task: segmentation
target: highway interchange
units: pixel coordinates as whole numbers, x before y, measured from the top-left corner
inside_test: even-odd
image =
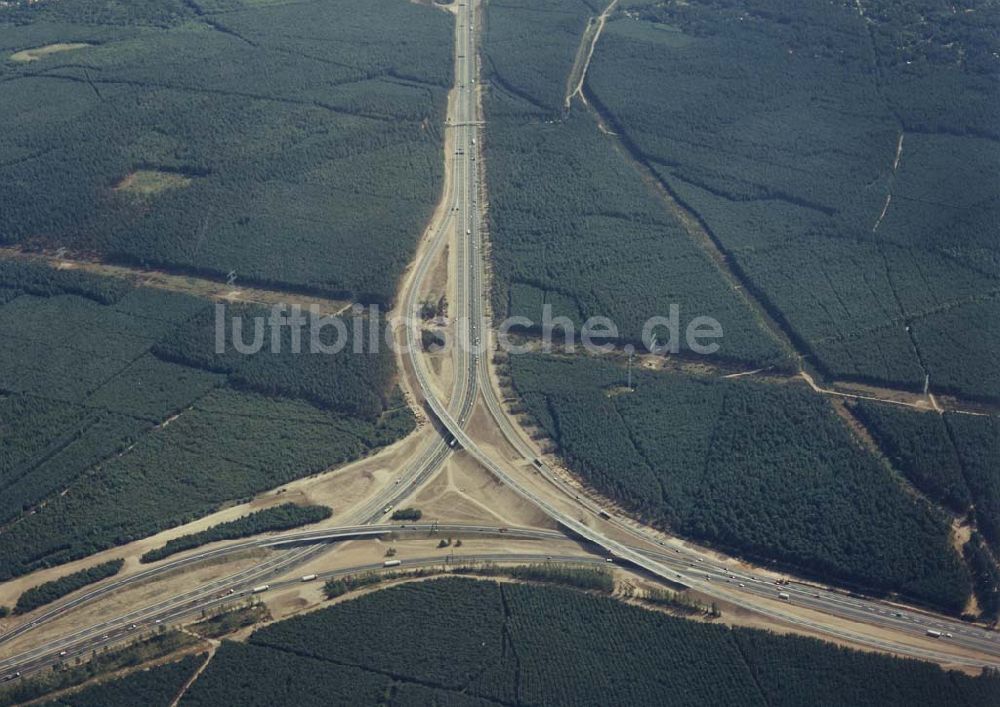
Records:
[[[568,494],[576,503],[570,512],[564,504],[552,501],[535,485],[524,482],[523,466],[507,468],[489,456],[466,431],[466,419],[454,416],[445,403],[436,396],[425,361],[418,346],[415,326],[407,329],[410,361],[427,406],[460,447],[522,498],[542,510],[561,526],[601,547],[613,555],[662,578],[691,587],[708,596],[744,605],[772,618],[789,623],[802,625],[804,620],[795,613],[752,600],[760,595],[753,587],[753,582],[720,587],[701,571],[672,567],[648,551],[638,550],[615,539],[600,526],[610,526],[636,540],[663,545],[657,535],[623,522],[602,517],[599,507],[587,501],[560,480],[513,427],[503,410],[485,365],[480,365],[480,348],[479,333],[489,334],[482,305],[488,295],[484,291],[481,224],[478,205],[474,200],[481,161],[476,161],[475,127],[463,128],[457,143],[466,149],[464,155],[468,173],[474,181],[465,191],[471,197],[457,205],[461,223],[468,227],[459,230],[459,241],[467,238],[477,262],[469,266],[469,284],[463,279],[462,295],[471,290],[471,295],[454,304],[469,323],[467,336],[459,335],[459,342],[472,340],[474,347],[457,347],[469,362],[469,369],[479,368],[480,389],[490,414],[513,447],[530,462],[531,475],[536,470],[550,482],[550,488],[562,502]],[[479,122],[479,105],[473,69],[476,54],[474,8],[460,2],[457,19],[458,43],[456,74],[459,84],[459,104],[468,103],[467,110],[460,109],[458,120]],[[808,597],[811,604],[836,616],[898,631],[897,610],[878,606],[878,602],[845,602],[838,598],[825,598],[821,595]],[[977,629],[970,634],[963,623],[938,617],[934,622],[953,635],[952,640],[986,653],[981,665],[1000,665],[1000,654],[993,633]],[[883,649],[893,642],[850,634],[839,628],[815,625],[809,628]],[[894,651],[927,658],[929,652],[915,647],[907,650],[905,645],[894,645]],[[578,520],[581,510],[587,521]],[[705,556],[694,558],[704,563]],[[462,39],[467,27],[468,39]]]
[[[880,650],[941,663],[977,666],[1000,666],[1000,644],[994,631],[892,603],[794,582],[776,587],[773,573],[748,573],[735,561],[720,562],[719,556],[608,513],[549,466],[504,411],[481,351],[490,350],[480,209],[480,115],[477,78],[477,39],[475,9],[463,1],[456,6],[455,85],[446,128],[452,145],[451,176],[445,190],[443,210],[418,257],[401,299],[403,311],[413,322],[405,327],[407,361],[418,393],[442,433],[429,439],[402,473],[346,519],[344,527],[282,533],[195,552],[94,588],[44,611],[0,637],[0,646],[49,622],[122,589],[200,563],[259,548],[275,548],[280,551],[253,567],[47,642],[0,661],[0,678],[22,675],[133,637],[136,631],[181,620],[250,594],[253,586],[273,577],[287,577],[294,568],[318,557],[334,543],[352,538],[381,537],[389,533],[417,536],[431,532],[498,535],[501,529],[484,525],[442,524],[387,525],[383,520],[390,508],[409,497],[439,470],[453,451],[470,456],[527,503],[539,508],[561,528],[602,550],[590,559],[556,556],[553,560],[605,563],[605,558],[691,589],[706,597],[739,606],[785,625]],[[425,284],[447,245],[455,266],[452,271],[454,299],[449,314],[455,326],[454,369],[448,398],[441,399],[421,347],[418,311]],[[495,458],[475,440],[466,427],[479,400],[520,460]],[[566,535],[546,529],[504,528],[504,536],[543,543]],[[542,550],[529,555],[457,555],[462,562],[503,561],[540,561],[551,557]],[[401,560],[402,567],[441,564],[439,557]],[[338,569],[319,578],[381,568],[378,564]],[[272,584],[273,590],[297,582],[289,578]],[[940,631],[941,639],[927,639],[926,630]],[[787,603],[777,596],[787,592]]]

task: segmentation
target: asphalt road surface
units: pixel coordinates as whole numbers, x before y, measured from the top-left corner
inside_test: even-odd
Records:
[[[914,611],[901,612],[881,602],[864,599],[849,601],[832,594],[803,597],[797,591],[794,599],[839,620],[845,618],[899,633],[900,641],[883,640],[845,629],[840,621],[805,621],[798,613],[774,607],[775,590],[765,597],[755,582],[720,582],[709,574],[695,569],[693,565],[704,563],[705,557],[695,557],[691,567],[668,562],[664,557],[642,552],[615,540],[602,528],[611,520],[615,527],[647,542],[661,543],[654,534],[635,529],[630,525],[602,517],[597,506],[583,502],[576,507],[591,517],[581,522],[576,508],[572,515],[550,501],[551,494],[544,495],[486,454],[465,430],[466,417],[457,416],[435,395],[420,348],[413,346],[415,333],[411,332],[409,355],[418,382],[429,408],[458,445],[522,498],[539,508],[563,527],[601,547],[615,556],[662,578],[689,586],[708,596],[742,605],[766,616],[840,638],[915,657],[943,661],[964,662],[949,651],[932,651],[908,643],[912,633],[926,634],[927,627],[952,634],[942,639],[983,654],[982,660],[971,662],[978,665],[1000,665],[1000,654],[994,633],[943,617],[921,618]],[[470,122],[467,147],[461,159],[475,183],[466,188],[467,201],[459,205],[460,222],[467,226],[463,231],[469,244],[468,250],[478,261],[468,266],[468,287],[459,291],[467,294],[456,304],[461,312],[468,312],[468,335],[462,338],[478,346],[482,333],[487,331],[482,305],[487,295],[483,290],[483,264],[478,206],[473,200],[479,181],[474,134],[480,121],[472,71],[475,63],[475,13],[468,3],[458,5],[459,36],[468,28],[468,44],[458,43],[458,77],[462,90],[459,98],[469,106],[460,109],[459,120]],[[486,405],[509,440],[519,439],[500,407],[477,346],[463,348],[470,371],[479,368]],[[578,500],[578,493],[567,488],[536,458],[530,447],[522,442],[513,442],[535,468],[549,476],[551,492]]]

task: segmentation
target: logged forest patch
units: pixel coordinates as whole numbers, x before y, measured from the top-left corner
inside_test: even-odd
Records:
[[[192,182],[193,178],[183,173],[152,169],[142,169],[130,173],[114,186],[115,191],[146,197],[154,195],[167,190],[188,187]]]
[[[21,50],[10,55],[10,60],[16,62],[33,62],[54,54],[86,48],[92,45],[85,43],[57,43],[31,49]]]

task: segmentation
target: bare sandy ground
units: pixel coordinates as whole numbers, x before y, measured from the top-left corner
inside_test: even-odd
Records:
[[[326,315],[342,313],[351,306],[351,302],[297,294],[284,291],[234,285],[206,278],[175,274],[160,270],[136,268],[105,263],[92,255],[67,251],[63,252],[25,253],[15,247],[0,247],[0,260],[16,260],[44,264],[57,269],[68,270],[78,270],[104,276],[130,280],[141,286],[178,292],[204,298],[215,302],[257,304],[265,306],[299,304],[305,312],[314,306],[319,313]]]
[[[441,472],[418,492],[406,504],[420,508],[424,514],[424,520],[461,523],[483,523],[500,526],[513,526],[547,528],[555,528],[554,523],[542,512],[522,499],[487,472],[464,452],[458,452],[450,457]]]
[[[25,575],[0,585],[0,605],[12,606],[23,591],[36,585],[112,559],[123,558],[127,561],[118,578],[152,565],[141,565],[138,558],[147,551],[161,546],[171,539],[203,530],[215,525],[242,517],[251,512],[289,502],[323,505],[333,508],[332,518],[308,528],[318,528],[342,525],[343,519],[380,489],[392,482],[399,471],[416,453],[419,446],[433,430],[424,429],[385,448],[382,452],[328,472],[291,482],[279,488],[260,494],[249,503],[235,505],[184,525],[176,527],[132,543],[107,550],[77,561]],[[31,619],[34,613],[0,622],[9,627]],[[196,552],[222,544],[216,543],[190,552]],[[184,552],[170,559],[184,557]]]
[[[394,549],[394,559],[440,558],[442,568],[465,564],[463,557],[479,555],[509,555],[515,563],[518,555],[535,554],[584,558],[593,557],[585,548],[570,540],[548,541],[544,543],[528,540],[477,537],[473,534],[462,535],[428,534],[427,538],[392,540],[360,540],[347,543],[298,569],[287,578],[292,578],[385,561],[388,548]],[[323,582],[318,580],[267,593],[265,601],[275,621],[329,604],[322,590]],[[453,541],[450,546],[443,548],[438,547],[440,540],[449,538]],[[454,541],[460,539],[462,544],[456,548]]]
[[[148,170],[138,170],[129,174],[115,186],[114,190],[142,196],[151,196],[166,190],[187,187],[193,182],[192,178],[182,174],[171,172],[147,169]]]
[[[15,62],[24,63],[36,61],[53,54],[85,48],[93,45],[86,43],[56,43],[35,48],[19,51],[10,55],[10,60]]]

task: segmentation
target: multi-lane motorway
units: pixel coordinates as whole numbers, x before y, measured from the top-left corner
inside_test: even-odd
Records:
[[[478,100],[475,88],[475,7],[461,2],[457,13],[458,37],[468,28],[468,41],[460,40],[457,61],[457,76],[460,83],[459,102],[469,102],[460,114],[463,121],[469,120],[473,126],[465,135],[469,142],[458,142],[472,183],[465,191],[469,198],[457,208],[465,229],[459,231],[459,240],[465,239],[476,262],[470,264],[457,308],[468,316],[468,335],[458,337],[460,343],[471,341],[473,345],[464,349],[469,371],[477,369],[487,409],[515,449],[530,462],[530,466],[499,463],[483,450],[465,429],[466,418],[456,417],[434,391],[424,358],[415,344],[415,332],[410,329],[410,362],[427,405],[457,444],[513,491],[567,529],[654,575],[695,588],[703,594],[746,606],[765,616],[839,638],[919,657],[943,660],[951,651],[936,652],[910,645],[911,632],[903,631],[898,642],[845,628],[840,621],[807,620],[798,612],[773,606],[773,593],[763,602],[753,582],[726,582],[724,588],[703,574],[671,566],[653,553],[632,547],[614,538],[624,533],[643,544],[663,544],[657,535],[613,519],[603,518],[598,508],[558,479],[513,427],[501,407],[480,352],[480,335],[489,332],[482,305],[487,296],[483,289],[483,251],[478,205],[472,197],[479,182],[475,127],[480,121]],[[808,597],[810,607],[834,617],[894,631],[900,630],[896,609],[885,608],[878,602],[856,600],[853,604],[814,593]],[[952,635],[948,640],[984,655],[976,664],[1000,665],[1000,652],[993,633],[978,629],[968,632],[965,624],[938,616],[933,623]],[[525,476],[536,469],[550,482],[546,487],[531,483]],[[704,562],[707,554],[694,559]]]
[[[480,357],[462,355],[473,345],[478,344],[482,319],[480,304],[473,304],[473,273],[481,272],[482,263],[477,243],[466,237],[478,224],[474,212],[478,182],[473,151],[476,134],[475,115],[475,57],[474,34],[460,13],[456,21],[455,40],[455,82],[445,128],[449,134],[451,176],[446,184],[439,221],[432,227],[431,236],[415,266],[413,275],[404,286],[402,316],[406,320],[404,350],[419,352],[421,348],[419,308],[427,278],[437,263],[447,243],[454,242],[456,308],[455,335],[462,340],[451,347],[455,366],[448,406],[453,415],[464,424],[468,419],[476,399]],[[402,499],[408,497],[439,469],[451,450],[444,438],[434,437],[422,449],[393,486],[376,495],[350,518],[349,522],[375,522]],[[471,312],[464,307],[470,304],[473,308]]]
[[[480,525],[419,523],[406,525],[383,525],[294,532],[248,540],[200,552],[105,584],[91,592],[58,605],[46,615],[36,617],[29,626],[33,628],[110,595],[204,561],[216,560],[255,548],[291,546],[290,550],[248,570],[242,571],[76,630],[0,662],[0,677],[17,673],[25,675],[54,663],[133,637],[138,632],[195,615],[204,610],[245,597],[253,586],[274,577],[287,576],[293,566],[305,562],[312,548],[305,543],[327,543],[359,538],[383,537],[391,533],[399,537],[426,537],[429,533],[465,537],[489,537],[545,543],[565,539],[560,532],[528,528],[502,528]],[[949,622],[912,610],[794,583],[778,586],[764,576],[751,574],[715,560],[705,560],[698,551],[680,547],[648,552],[650,558],[674,573],[675,580],[696,574],[721,588],[773,604],[780,591],[789,594],[789,603],[868,624],[875,618],[904,636],[919,637],[929,628],[953,634],[946,640],[982,653],[996,653],[995,634],[978,627]],[[888,638],[870,642],[873,647],[936,661],[977,666],[990,663],[949,651],[908,646]],[[498,562],[549,561],[592,561],[603,565],[607,560],[602,555],[588,558],[561,555],[553,556],[538,552],[529,557],[507,553],[490,555],[487,559]],[[807,618],[795,617],[789,622],[807,630],[819,630],[849,641],[856,638]],[[440,564],[445,560],[440,555],[430,558],[401,560],[401,568],[413,563]],[[479,555],[454,555],[455,560],[464,562],[485,561]],[[24,633],[17,630],[3,637],[4,642]],[[271,583],[272,591],[286,585],[289,581]],[[381,563],[366,565],[362,569],[380,569]],[[344,574],[360,570],[353,567],[332,574]]]
[[[493,537],[514,540],[553,541],[566,539],[560,532],[541,529],[462,524],[412,523],[385,525],[367,525],[285,533],[273,536],[255,538],[194,553],[179,559],[165,562],[147,570],[107,582],[90,591],[57,604],[50,609],[0,637],[2,645],[65,615],[130,588],[204,562],[221,560],[253,549],[288,548],[263,562],[244,570],[167,597],[34,646],[30,649],[0,661],[0,677],[18,672],[24,674],[48,664],[62,653],[86,652],[129,636],[133,625],[145,627],[169,621],[181,610],[195,612],[238,597],[254,586],[270,578],[287,574],[293,567],[304,564],[333,543],[347,540],[384,537],[421,538],[430,536]]]
[[[630,564],[661,578],[693,588],[705,596],[742,606],[773,620],[819,634],[900,654],[944,663],[1000,666],[1000,644],[994,631],[882,601],[868,599],[798,583],[776,586],[772,575],[745,573],[735,562],[721,563],[717,556],[601,511],[597,503],[559,477],[538,455],[532,444],[504,413],[482,352],[490,343],[485,311],[485,274],[479,206],[481,122],[477,92],[476,9],[461,1],[456,7],[455,62],[456,83],[448,115],[450,175],[439,217],[419,256],[402,296],[403,314],[415,323],[422,293],[447,244],[453,261],[453,300],[449,314],[454,326],[454,370],[448,397],[443,399],[428,370],[417,324],[405,326],[407,357],[418,393],[444,433],[427,441],[401,475],[356,511],[342,528],[295,532],[240,542],[184,557],[101,586],[48,610],[0,638],[1,644],[127,586],[204,561],[255,548],[289,546],[275,556],[251,568],[37,646],[0,662],[0,677],[15,671],[25,673],[132,635],[130,627],[174,621],[249,592],[252,585],[270,577],[287,575],[291,568],[316,557],[330,542],[389,533],[427,533],[429,524],[403,526],[371,525],[384,517],[386,510],[412,494],[440,467],[453,449],[462,449],[528,503],[539,508],[562,527],[601,548],[617,562]],[[480,392],[487,411],[522,461],[492,457],[466,429]],[[510,528],[504,536],[545,542],[565,536],[552,531]],[[500,532],[485,526],[441,525],[438,530],[455,534]],[[936,641],[925,638],[928,629],[942,633]]]
[[[49,667],[70,662],[79,657],[87,657],[95,650],[127,641],[159,627],[194,619],[212,610],[256,595],[252,584],[243,583],[228,590],[204,598],[161,602],[116,619],[97,624],[80,631],[71,638],[55,641],[20,657],[17,662],[0,669],[0,677],[27,676]],[[473,566],[494,563],[533,563],[550,562],[599,565],[604,562],[599,558],[574,555],[547,555],[539,553],[453,553],[444,557],[440,555],[403,559],[394,571],[426,567],[459,566]],[[381,570],[385,564],[380,562],[357,565],[319,574],[307,580],[300,578],[277,581],[268,584],[268,593],[302,585],[304,581],[319,582],[334,578]]]

